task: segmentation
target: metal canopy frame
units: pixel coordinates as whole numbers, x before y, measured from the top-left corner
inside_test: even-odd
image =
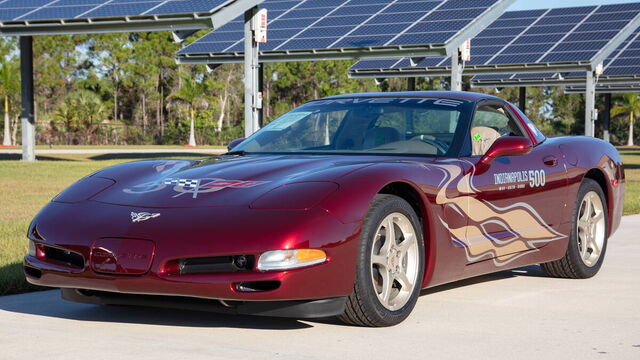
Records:
[[[534,87],[557,86],[584,86],[587,77],[578,77],[560,78],[553,76],[555,77],[527,78],[499,79],[472,79],[471,88],[494,87]],[[611,76],[602,75],[598,77],[598,84],[617,85],[622,85],[636,82],[640,82],[640,74],[637,75]]]
[[[452,56],[466,40],[474,37],[495,20],[510,6],[516,1],[514,0],[501,0],[492,5],[480,16],[452,37],[447,43],[435,44],[401,45],[357,47],[306,49],[294,50],[270,50],[260,51],[260,63],[272,62],[309,61],[355,59],[386,57],[419,57]],[[185,64],[211,64],[238,63],[242,61],[243,52],[239,51],[232,52],[220,52],[177,54],[178,63]]]
[[[635,83],[621,84],[608,84],[598,85],[596,88],[596,93],[608,94],[617,93],[640,93],[640,82]],[[565,92],[570,94],[581,93],[585,92],[584,86],[570,86],[565,88]]]
[[[259,52],[260,63],[275,62],[312,61],[379,58],[380,57],[425,57],[448,56],[452,57],[452,65],[447,73],[452,77],[452,90],[457,91],[461,90],[462,82],[461,52],[460,48],[468,39],[473,38],[505,12],[516,0],[500,0],[491,6],[482,14],[452,37],[447,43],[440,44],[403,45],[358,47],[309,49],[293,50],[272,50]],[[179,64],[204,64],[209,65],[213,64],[234,63],[240,62],[244,52],[213,52],[207,53],[177,54],[177,60]]]
[[[22,161],[35,161],[35,131],[36,119],[33,80],[34,76],[33,61],[33,36],[42,35],[65,35],[96,33],[109,33],[147,31],[173,31],[176,39],[180,40],[195,30],[210,28],[216,30],[244,13],[249,25],[245,27],[245,37],[249,39],[248,44],[248,49],[257,49],[257,44],[250,24],[253,16],[257,13],[257,6],[265,0],[237,0],[211,12],[205,13],[147,16],[115,17],[106,17],[83,19],[63,19],[28,21],[8,21],[0,22],[0,35],[7,36],[20,36],[22,116]],[[257,51],[248,51],[244,59],[245,67],[250,68],[249,73],[258,70],[251,65],[258,63]],[[255,107],[256,99],[252,98],[249,107]],[[253,120],[249,118],[244,120],[253,127]],[[250,85],[250,89],[255,88],[254,84]]]
[[[545,62],[502,64],[465,64],[462,70],[465,75],[527,74],[585,72],[585,77],[582,83],[575,83],[575,85],[585,85],[586,97],[585,124],[585,135],[594,137],[595,133],[595,126],[596,112],[595,105],[596,83],[599,79],[596,73],[597,68],[625,42],[640,26],[640,14],[638,14],[610,41],[591,59],[586,61],[564,62]],[[397,77],[429,77],[444,76],[455,73],[456,61],[454,60],[451,67],[446,66],[422,67],[405,67],[384,69],[350,69],[351,78],[368,78],[383,79]],[[518,83],[510,86],[522,87],[535,85]],[[490,87],[505,87],[504,82]],[[486,83],[482,84],[487,87]]]
[[[580,61],[576,62],[538,63],[506,64],[480,65],[473,65],[465,64],[464,69],[464,75],[490,75],[522,73],[546,73],[567,72],[588,71],[595,67],[594,63],[590,61]],[[355,78],[386,78],[409,77],[431,77],[448,76],[451,70],[451,66],[437,66],[433,67],[413,67],[391,68],[363,69],[350,69],[350,77]]]
[[[0,34],[10,36],[68,35],[74,34],[133,32],[158,31],[176,31],[211,29],[218,29],[236,18],[247,9],[257,6],[265,0],[237,0],[211,12],[204,12],[180,14],[146,15],[109,17],[36,20],[0,21]]]

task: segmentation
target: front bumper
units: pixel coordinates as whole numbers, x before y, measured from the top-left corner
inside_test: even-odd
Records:
[[[69,301],[98,305],[124,305],[143,306],[211,312],[227,314],[278,317],[285,317],[301,319],[306,318],[323,318],[343,314],[347,298],[343,297],[315,300],[283,301],[220,301],[205,299],[182,297],[124,294],[72,289],[61,289],[62,298]]]
[[[344,224],[322,209],[303,211],[284,211],[254,210],[238,207],[186,209],[149,209],[124,207],[88,201],[78,204],[50,203],[34,220],[30,231],[36,230],[41,244],[80,254],[87,261],[83,267],[75,268],[63,263],[27,255],[24,260],[25,274],[29,282],[37,285],[73,289],[92,290],[96,294],[112,294],[105,297],[112,300],[117,294],[155,295],[249,302],[314,300],[346,297],[351,293],[354,281],[359,224]],[[257,257],[265,251],[295,248],[317,248],[326,251],[328,259],[325,263],[295,270],[262,272],[254,268],[240,272],[178,275],[164,272],[166,264],[176,259],[224,256],[247,254]],[[140,275],[107,274],[96,271],[90,264],[91,246],[96,239],[142,239],[154,242],[155,247],[149,271]],[[161,212],[163,216],[141,223],[132,223],[128,217],[131,211]],[[263,291],[242,291],[237,284],[263,282],[277,284]],[[243,304],[238,311],[250,313]],[[330,306],[335,310],[337,305]]]

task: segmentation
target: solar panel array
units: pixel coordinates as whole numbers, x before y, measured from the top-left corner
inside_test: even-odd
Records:
[[[640,31],[637,31],[622,43],[604,62],[604,71],[601,76],[601,80],[640,76]],[[586,76],[584,72],[571,72],[569,73],[544,73],[499,75],[479,75],[474,77],[473,81],[479,84],[483,82],[495,83],[523,82],[521,83],[531,82],[550,83],[575,80],[583,82]]]
[[[170,14],[210,13],[224,5],[233,2],[232,0],[56,0],[0,0],[0,22],[48,20],[71,19],[88,19],[108,17],[147,16],[160,16]]]
[[[640,13],[640,3],[621,4],[507,12],[472,40],[472,59],[467,65],[488,66],[510,64],[556,63],[569,63],[588,62],[595,58],[605,46],[620,34],[630,23],[638,20]],[[434,68],[447,66],[451,61],[441,56],[440,58],[429,58],[412,65],[408,59],[396,59],[364,60],[353,66],[353,71],[389,69]]]
[[[640,92],[640,83],[630,83],[628,84],[601,84],[596,87],[596,93],[636,93]],[[584,86],[569,86],[565,88],[565,93],[583,93],[586,91]]]
[[[504,0],[267,0],[261,5],[269,10],[269,41],[261,46],[261,52],[307,49],[352,48],[403,45],[422,44],[444,44],[469,25],[478,17],[488,12],[491,7]],[[243,52],[243,20],[239,18],[183,49],[179,54],[196,54]]]

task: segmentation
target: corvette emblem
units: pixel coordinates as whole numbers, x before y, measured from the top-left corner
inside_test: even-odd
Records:
[[[185,178],[167,178],[159,182],[156,181],[135,185],[122,191],[129,194],[138,194],[151,193],[159,191],[169,187],[178,194],[172,196],[176,198],[186,195],[191,195],[195,200],[201,194],[211,193],[227,189],[245,189],[268,183],[270,181],[256,181],[230,180],[215,178],[183,179]]]
[[[158,217],[162,214],[158,213],[154,213],[142,212],[138,213],[134,212],[131,212],[131,219],[133,223],[146,221]]]

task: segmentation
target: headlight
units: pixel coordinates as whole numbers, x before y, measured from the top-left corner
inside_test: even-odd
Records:
[[[315,249],[298,249],[296,250],[285,250],[269,251],[262,254],[259,259],[257,267],[259,271],[283,270],[294,269],[313,265],[322,263],[326,261],[326,254],[324,251]]]
[[[75,183],[55,197],[52,201],[64,203],[77,203],[89,199],[113,185],[115,181],[111,179],[98,177],[85,177]]]
[[[316,206],[339,188],[338,184],[331,182],[301,182],[283,185],[268,192],[261,196],[250,205],[251,209],[274,210],[307,210]]]
[[[30,239],[28,239],[28,254],[31,256],[36,257],[36,245],[34,241]]]

